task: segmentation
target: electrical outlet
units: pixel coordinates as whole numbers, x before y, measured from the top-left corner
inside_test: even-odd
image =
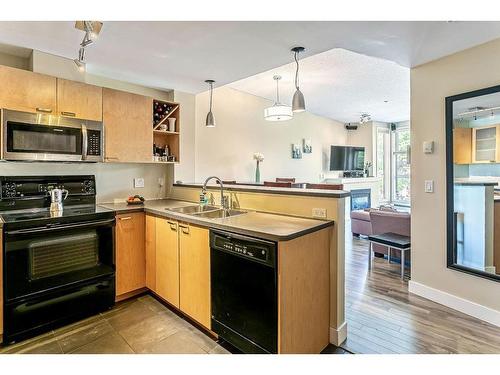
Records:
[[[424,185],[424,191],[427,193],[433,193],[434,189],[434,181],[432,180],[425,180]]]
[[[312,216],[318,218],[326,218],[327,216],[326,208],[313,208],[312,211]]]
[[[144,188],[144,178],[134,178],[134,188]]]

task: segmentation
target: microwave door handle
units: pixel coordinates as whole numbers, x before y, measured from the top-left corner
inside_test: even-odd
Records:
[[[87,159],[88,141],[87,129],[86,125],[82,125],[82,160],[86,160]]]

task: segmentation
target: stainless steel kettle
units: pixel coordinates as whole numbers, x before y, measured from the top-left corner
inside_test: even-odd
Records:
[[[53,188],[55,189],[51,189],[48,193],[49,194],[51,199],[50,212],[62,212],[63,210],[63,201],[67,198],[68,194],[68,190],[64,189],[63,189]],[[63,196],[64,193],[64,198]]]

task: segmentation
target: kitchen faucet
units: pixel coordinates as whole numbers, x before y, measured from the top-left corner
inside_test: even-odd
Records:
[[[202,195],[205,196],[207,188],[207,184],[211,179],[215,179],[220,184],[221,200],[221,208],[225,210],[229,210],[229,203],[227,197],[224,196],[224,189],[222,180],[216,176],[209,176],[205,181],[203,185],[202,191]]]

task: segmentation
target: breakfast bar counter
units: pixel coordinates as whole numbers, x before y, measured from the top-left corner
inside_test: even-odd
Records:
[[[172,208],[197,205],[196,203],[170,199],[155,200],[147,201],[142,205],[128,205],[124,203],[113,204],[113,203],[99,205],[119,213],[136,212],[143,211],[153,215],[168,218],[214,229],[223,230],[240,234],[252,236],[274,241],[285,241],[335,225],[332,220],[322,220],[305,218],[251,211],[235,216],[220,218],[209,219],[190,214],[185,214],[168,210]]]

